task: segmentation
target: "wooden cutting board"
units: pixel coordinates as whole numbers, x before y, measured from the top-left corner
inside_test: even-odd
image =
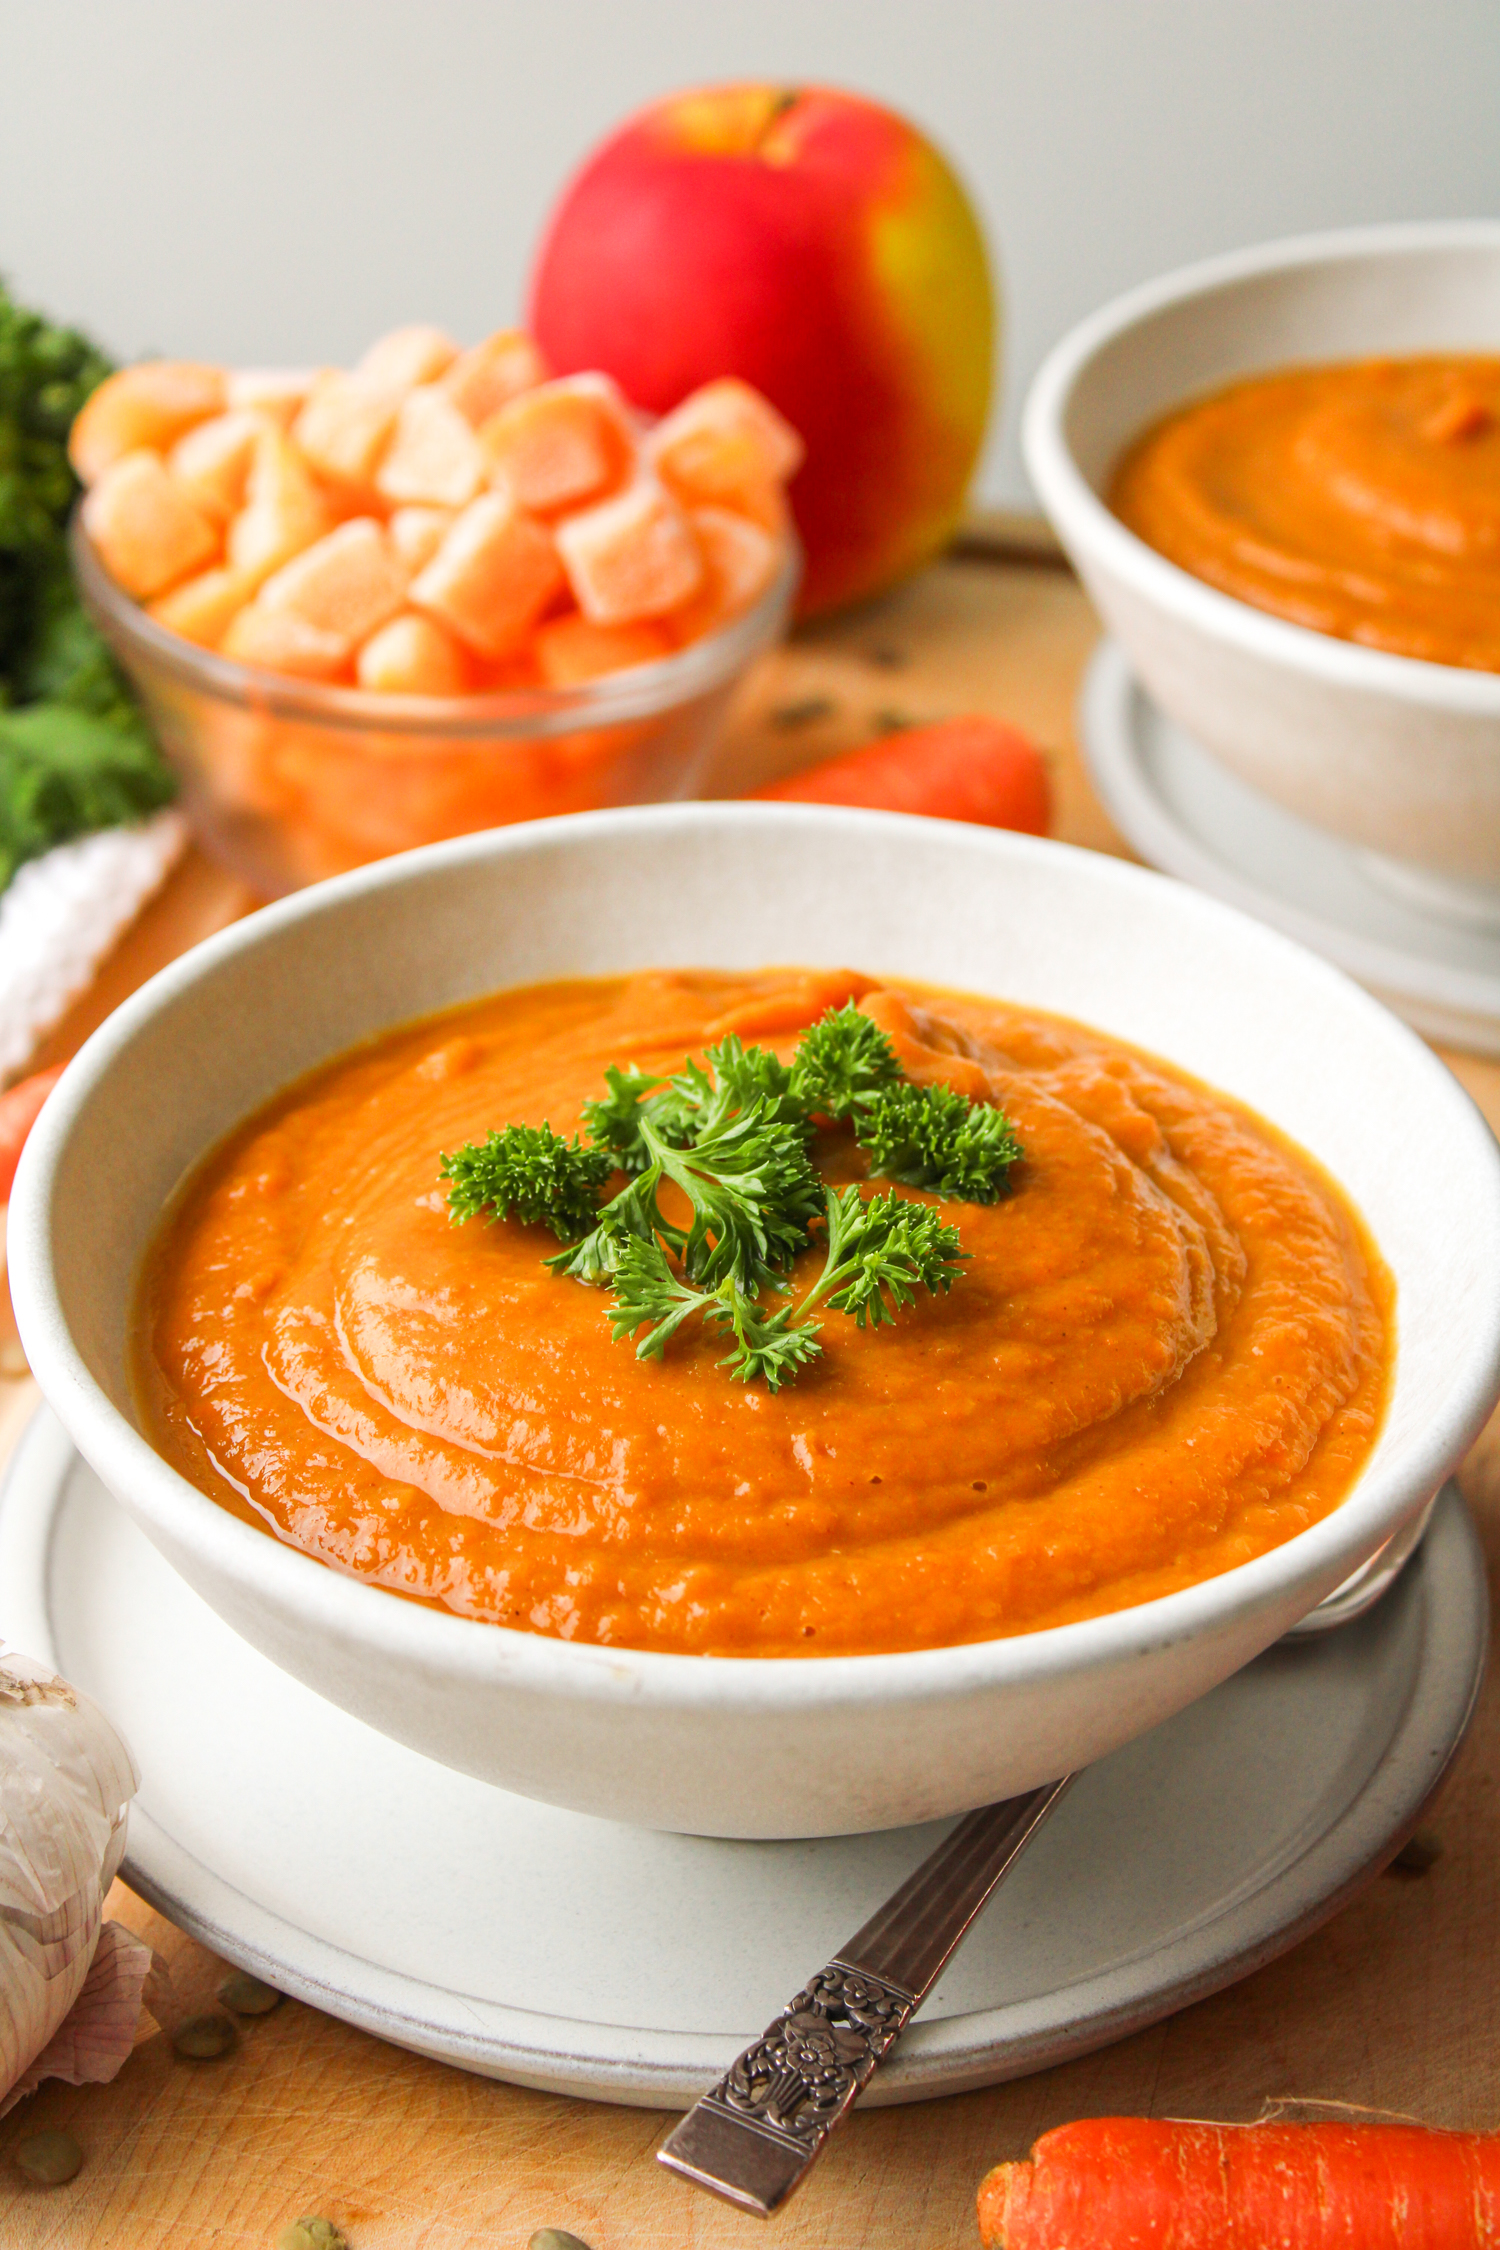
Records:
[[[595,2250],[718,2250],[767,2241],[763,2228],[673,2181],[651,2161],[664,2118],[524,2092],[408,2055],[294,2001],[246,2026],[237,2053],[219,2062],[184,2062],[151,2030],[108,2088],[45,2087],[0,2124],[0,2240],[8,2250],[269,2250],[282,2226],[306,2212],[330,2214],[357,2250],[515,2250],[544,2224],[570,2229]],[[1492,1684],[1434,1822],[1443,1854],[1423,1876],[1390,1872],[1285,1959],[1163,2024],[1073,2064],[985,2092],[853,2117],[773,2234],[789,2250],[928,2250],[976,2243],[972,2198],[983,2171],[1067,2117],[1108,2111],[1245,2120],[1275,2096],[1327,2097],[1475,2128],[1500,2125],[1500,1693]],[[1071,734],[1074,697],[1098,625],[1074,580],[1046,559],[1007,561],[978,541],[898,594],[777,654],[746,687],[713,777],[713,793],[729,794],[863,739],[876,727],[982,708],[1017,721],[1048,749],[1056,785],[1058,834],[1070,842],[1126,853],[1089,789]],[[147,973],[251,904],[241,888],[190,856],[39,1058],[61,1058]],[[111,1907],[165,1955],[185,2009],[210,2005],[223,1966],[117,1885]],[[50,2124],[71,2126],[87,2152],[79,2178],[60,2190],[29,2187],[9,2159],[20,2138]],[[1500,1432],[1491,1426],[1463,1474],[1492,1562],[1500,1558]],[[1500,1065],[1444,1054],[1494,1124],[1500,1127]],[[0,1381],[0,1454],[36,1401],[29,1380]]]

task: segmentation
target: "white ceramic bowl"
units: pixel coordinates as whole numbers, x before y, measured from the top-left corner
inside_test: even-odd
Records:
[[[700,804],[589,814],[462,839],[364,869],[276,904],[199,947],[136,994],[95,1034],[54,1092],[26,1149],[10,1209],[10,1269],[22,1336],[45,1392],[85,1456],[186,1579],[246,1639],[333,1701],[431,1757],[534,1797],[643,1825],[748,1837],[830,1833],[906,1823],[998,1798],[1108,1752],[1211,1688],[1300,1618],[1421,1504],[1466,1450],[1500,1388],[1500,1152],[1464,1092],[1417,1039],[1345,978],[1279,936],[1192,890],[1119,861],[1008,833],[823,807]],[[577,1645],[455,1618],[341,1575],[236,1519],[170,1469],[138,1431],[126,1369],[136,1272],[162,1207],[186,1168],[244,1115],[301,1071],[392,1024],[510,983],[661,965],[757,966],[770,962],[846,965],[994,993],[1081,1019],[1175,1061],[1274,1120],[1327,1165],[1363,1210],[1397,1279],[1399,1338],[1391,1408],[1371,1461],[1347,1500],[1316,1527],[1253,1562],[1157,1602],[1031,1636],[923,1652],[817,1660],[718,1660]]]
[[[1040,498],[1093,599],[1152,696],[1208,750],[1279,804],[1373,853],[1389,888],[1458,918],[1500,925],[1500,676],[1366,649],[1279,619],[1212,588],[1157,553],[1113,515],[1101,496],[1128,441],[1175,406],[1241,376],[1301,363],[1445,350],[1500,351],[1500,221],[1381,227],[1271,244],[1184,269],[1116,300],[1079,325],[1051,353],[1032,384],[1024,419],[1025,460]]]

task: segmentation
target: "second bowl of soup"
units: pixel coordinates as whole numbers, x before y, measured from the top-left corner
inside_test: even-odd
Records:
[[[1371,229],[1262,247],[1184,270],[1108,305],[1060,342],[1035,381],[1026,412],[1026,459],[1038,491],[1098,607],[1151,696],[1211,754],[1283,806],[1375,855],[1376,871],[1402,896],[1461,919],[1500,926],[1500,649],[1492,624],[1500,535],[1500,223],[1485,221]]]

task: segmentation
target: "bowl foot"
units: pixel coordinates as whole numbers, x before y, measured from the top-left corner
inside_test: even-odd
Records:
[[[1449,877],[1379,853],[1363,850],[1357,855],[1369,878],[1383,890],[1407,904],[1468,927],[1500,931],[1500,884]]]

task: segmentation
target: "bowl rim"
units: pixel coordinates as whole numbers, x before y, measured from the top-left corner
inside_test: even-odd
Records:
[[[1050,350],[1030,385],[1022,412],[1021,441],[1026,467],[1065,545],[1189,627],[1253,657],[1300,672],[1322,683],[1464,715],[1500,718],[1500,674],[1378,650],[1283,619],[1209,585],[1152,548],[1107,507],[1078,465],[1066,435],[1066,417],[1078,385],[1107,346],[1173,307],[1253,279],[1364,259],[1468,249],[1500,250],[1500,218],[1396,223],[1326,231],[1272,240],[1175,269],[1110,300],[1072,327]],[[1199,393],[1184,392],[1180,405]]]
[[[314,725],[448,741],[504,735],[542,736],[661,715],[707,694],[731,679],[782,630],[800,583],[804,557],[790,524],[781,535],[784,549],[776,575],[749,608],[716,630],[665,657],[563,688],[536,687],[457,697],[406,696],[294,678],[226,657],[163,627],[110,577],[83,524],[81,507],[75,508],[69,529],[70,556],[83,600],[99,628],[123,657],[130,651],[221,702]]]
[[[1237,909],[1137,864],[1044,838],[864,809],[787,804],[694,802],[581,812],[455,838],[361,867],[276,901],[189,950],[132,995],[93,1033],[60,1079],[25,1146],[11,1198],[8,1241],[15,1311],[26,1351],[46,1397],[87,1460],[172,1547],[194,1551],[249,1598],[298,1616],[309,1629],[412,1666],[414,1674],[547,1697],[770,1716],[820,1706],[928,1702],[1115,1667],[1285,1603],[1287,1585],[1336,1567],[1341,1578],[1435,1489],[1482,1427],[1500,1387],[1500,1292],[1488,1321],[1462,1338],[1444,1411],[1415,1434],[1404,1455],[1362,1473],[1348,1497],[1310,1527],[1262,1555],[1176,1592],[1071,1624],[928,1649],[826,1657],[712,1657],[563,1641],[416,1604],[328,1565],[232,1515],[170,1466],[96,1382],[71,1334],[52,1268],[48,1210],[53,1183],[73,1122],[137,1032],[225,962],[352,900],[456,868],[557,847],[697,829],[814,827],[832,843],[881,832],[944,831],[953,849],[1002,871],[1007,860],[1062,858],[1120,897],[1170,890],[1180,911],[1236,932],[1365,1016],[1425,1076],[1474,1175],[1488,1178],[1488,1207],[1473,1214],[1500,1244],[1500,1150],[1475,1102],[1420,1038],[1342,972]]]

